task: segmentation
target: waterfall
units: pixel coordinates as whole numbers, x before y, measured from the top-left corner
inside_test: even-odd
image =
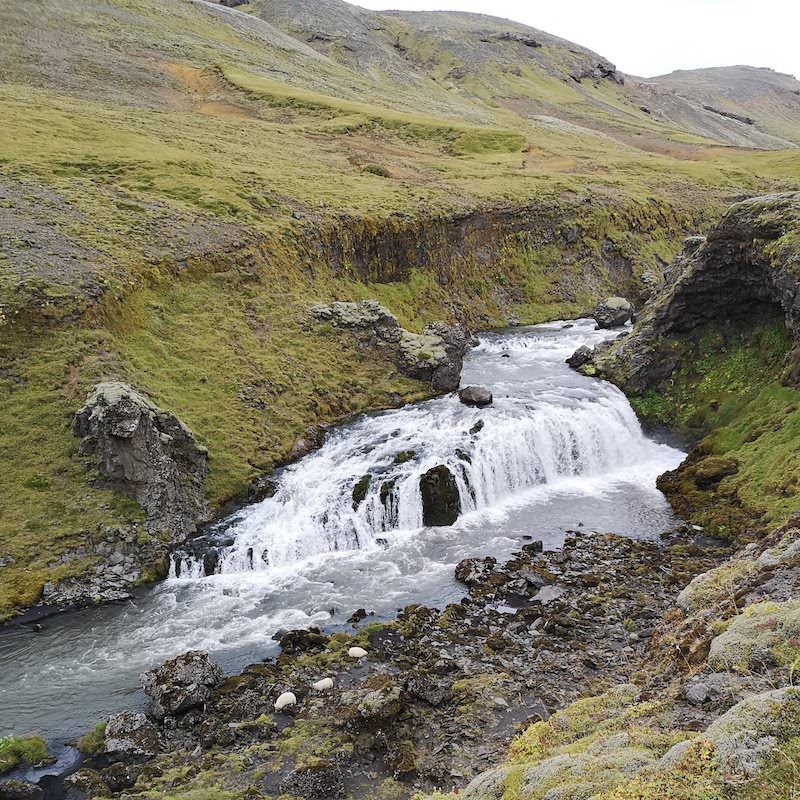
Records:
[[[276,495],[240,511],[225,522],[213,562],[187,553],[179,554],[172,565],[173,577],[200,578],[210,571],[225,573],[265,571],[298,562],[321,553],[381,548],[390,536],[422,528],[421,476],[434,466],[445,465],[456,478],[463,516],[490,508],[523,491],[544,484],[556,485],[562,479],[604,474],[652,459],[658,446],[646,438],[626,398],[615,386],[571,373],[562,362],[578,345],[599,335],[584,325],[577,332],[554,337],[521,334],[482,341],[472,359],[484,364],[501,363],[506,371],[493,381],[495,404],[485,409],[467,408],[453,396],[363,417],[355,423],[332,431],[321,448],[283,471]]]

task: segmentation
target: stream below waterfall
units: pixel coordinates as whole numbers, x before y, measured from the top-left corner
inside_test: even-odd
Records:
[[[275,631],[315,624],[330,630],[343,625],[360,606],[385,619],[412,601],[441,607],[462,597],[465,591],[454,579],[454,567],[464,556],[506,556],[531,539],[541,539],[547,549],[560,547],[567,529],[611,531],[639,538],[654,538],[677,523],[663,496],[655,489],[655,477],[682,461],[683,452],[645,436],[627,400],[615,386],[574,373],[563,361],[581,344],[595,345],[620,331],[596,331],[590,319],[571,323],[556,322],[484,335],[465,361],[461,385],[481,384],[494,391],[494,405],[483,409],[466,407],[453,395],[362,417],[329,433],[322,448],[282,471],[275,496],[238,511],[211,530],[218,547],[215,574],[205,576],[202,561],[184,556],[170,578],[125,603],[48,618],[39,634],[20,624],[0,629],[0,735],[38,732],[60,744],[120,709],[142,705],[138,673],[189,649],[205,649],[228,671],[276,654]],[[419,478],[425,471],[443,463],[456,475],[463,514],[451,528],[423,528]],[[369,473],[362,502],[354,504],[353,489]]]

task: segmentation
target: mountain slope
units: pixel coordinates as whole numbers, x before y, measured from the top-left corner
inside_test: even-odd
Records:
[[[682,70],[650,79],[652,83],[668,89],[680,97],[699,102],[721,116],[732,115],[734,119],[741,118],[743,124],[800,145],[798,127],[800,123],[800,82],[793,76],[776,72],[770,69],[739,65],[735,66],[692,70]]]

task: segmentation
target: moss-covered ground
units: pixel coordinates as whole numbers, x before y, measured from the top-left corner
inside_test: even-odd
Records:
[[[781,383],[787,356],[793,345],[781,321],[748,331],[725,335],[718,329],[708,329],[689,342],[674,343],[683,350],[679,366],[661,392],[650,391],[630,399],[636,411],[647,421],[674,426],[701,440],[684,467],[662,479],[662,485],[682,511],[721,534],[741,533],[754,524],[761,527],[782,523],[799,508],[800,457],[795,446],[800,428],[800,391]]]

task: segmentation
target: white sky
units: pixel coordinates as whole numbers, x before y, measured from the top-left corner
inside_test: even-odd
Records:
[[[357,0],[356,5],[377,10],[389,8],[408,10],[458,10],[490,14],[518,21],[592,49],[607,58],[628,74],[649,77],[679,69],[740,64],[768,67],[800,77],[800,0],[662,0],[657,3],[650,0],[489,0]]]

